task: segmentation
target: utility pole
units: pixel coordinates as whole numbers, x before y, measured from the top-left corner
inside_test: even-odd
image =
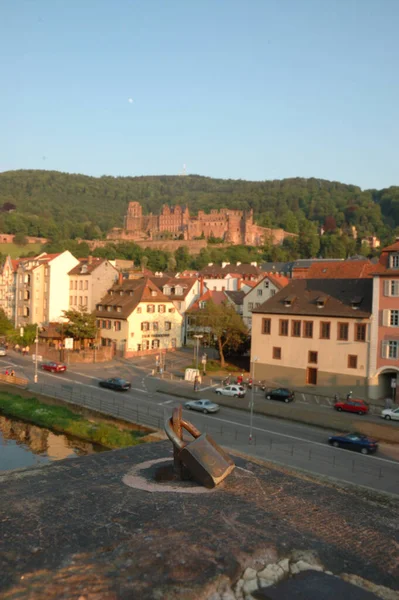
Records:
[[[39,341],[38,337],[39,329],[39,325],[37,325],[36,328],[35,348],[35,366],[34,379],[34,383],[37,383],[38,381],[38,341]]]
[[[252,386],[251,391],[250,412],[250,427],[249,440],[249,444],[251,444],[253,438],[252,434],[253,428],[253,419],[254,399],[255,377],[255,362],[257,362],[258,358],[254,356],[252,364]]]
[[[196,368],[198,371],[199,363],[199,347],[200,339],[204,338],[202,334],[198,334],[193,336],[197,340],[196,347]]]

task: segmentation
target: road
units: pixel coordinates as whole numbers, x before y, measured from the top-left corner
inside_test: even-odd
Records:
[[[202,431],[208,432],[225,447],[288,466],[303,469],[313,473],[387,492],[399,495],[399,446],[381,444],[377,456],[364,456],[357,453],[330,447],[326,442],[332,431],[286,420],[254,414],[253,423],[253,442],[249,444],[249,414],[245,412],[223,406],[217,415],[204,415],[184,410],[185,415]],[[171,413],[171,409],[185,401],[156,391],[157,380],[148,375],[148,369],[124,361],[91,365],[71,365],[65,374],[52,374],[39,370],[38,384],[33,383],[34,367],[31,359],[12,353],[0,359],[0,371],[13,367],[17,374],[29,379],[29,389],[64,399],[132,421],[161,428],[165,417]],[[120,375],[133,383],[129,393],[117,393],[98,387],[98,379]]]

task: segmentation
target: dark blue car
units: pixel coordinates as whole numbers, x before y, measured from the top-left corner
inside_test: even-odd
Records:
[[[375,453],[378,448],[378,444],[376,440],[370,438],[365,435],[358,433],[350,433],[348,434],[342,434],[331,436],[329,438],[329,444],[335,447],[357,451],[363,454]]]

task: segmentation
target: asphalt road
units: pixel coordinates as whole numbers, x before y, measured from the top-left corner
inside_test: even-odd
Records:
[[[304,469],[309,472],[399,495],[399,446],[381,444],[377,456],[364,456],[357,453],[330,447],[327,443],[328,436],[335,432],[285,420],[254,414],[252,430],[253,436],[252,443],[249,443],[250,426],[248,413],[223,406],[218,414],[206,415],[184,410],[185,415],[202,431],[208,432],[225,447],[288,466]],[[158,381],[148,375],[148,370],[123,361],[103,364],[70,366],[65,374],[52,374],[39,370],[38,384],[33,383],[34,367],[31,358],[12,353],[0,359],[0,370],[4,372],[6,368],[14,368],[17,374],[29,379],[29,389],[68,399],[68,393],[75,403],[81,403],[94,408],[96,403],[101,402],[103,411],[135,421],[136,410],[142,424],[151,424],[154,418],[161,424],[174,406],[178,406],[184,400],[155,392]],[[98,379],[113,376],[125,377],[133,384],[129,393],[117,393],[98,387]],[[322,410],[329,410],[324,407],[316,407]]]

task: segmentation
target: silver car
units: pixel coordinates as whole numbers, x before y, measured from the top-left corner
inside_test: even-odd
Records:
[[[0,347],[0,356],[5,356],[7,355],[7,351],[5,347]]]
[[[216,388],[215,393],[221,395],[236,397],[244,397],[246,392],[245,388],[239,385],[235,384],[236,385],[230,385],[223,387]]]
[[[184,404],[184,407],[190,410],[195,410],[205,413],[203,414],[211,413],[215,413],[219,411],[220,407],[218,404],[214,403],[207,399],[201,399],[197,400],[189,401]]]
[[[385,419],[386,420],[399,420],[399,408],[391,408],[387,409],[384,409],[381,414],[381,417]]]

